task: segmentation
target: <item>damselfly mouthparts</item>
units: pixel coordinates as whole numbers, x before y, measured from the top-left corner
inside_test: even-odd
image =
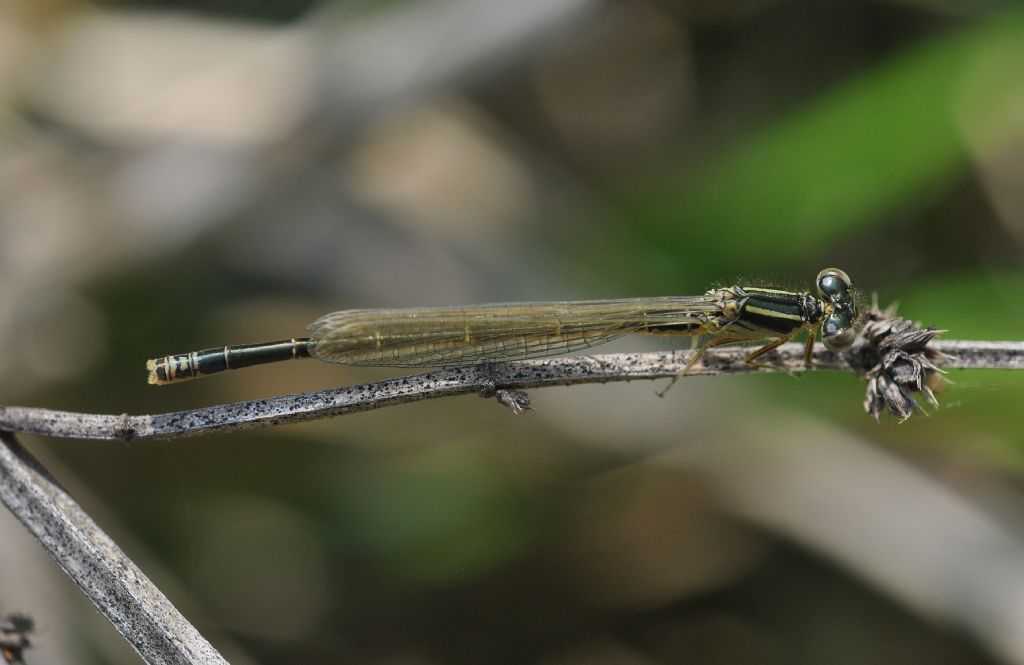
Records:
[[[805,365],[810,365],[813,345],[819,325],[823,342],[831,351],[847,351],[857,336],[858,312],[849,276],[841,270],[827,267],[816,278],[817,294],[754,286],[736,285],[711,289],[702,295],[584,301],[493,304],[460,307],[345,310],[327,314],[307,327],[311,337],[240,346],[227,346],[148,360],[149,384],[167,384],[252,365],[310,356],[326,362],[357,366],[434,367],[442,368],[544,357],[589,348],[629,334],[657,334],[707,336],[682,372],[684,376],[710,347],[743,342],[768,341],[746,357],[748,363],[786,342],[803,329],[809,332],[804,355]]]

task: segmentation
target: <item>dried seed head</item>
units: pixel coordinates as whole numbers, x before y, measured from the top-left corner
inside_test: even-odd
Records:
[[[934,393],[941,392],[948,382],[934,362],[950,358],[946,354],[927,348],[928,343],[944,331],[933,328],[921,328],[919,324],[897,316],[895,304],[881,311],[874,297],[872,305],[866,314],[862,335],[864,342],[858,349],[868,384],[864,404],[865,411],[878,421],[885,407],[903,422],[919,409],[925,412],[913,393],[920,393],[934,406],[939,406]]]

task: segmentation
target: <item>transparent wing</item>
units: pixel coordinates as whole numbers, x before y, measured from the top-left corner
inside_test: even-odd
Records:
[[[310,352],[322,361],[359,366],[432,367],[456,367],[488,362],[529,359],[565,353],[592,347],[631,333],[658,333],[696,335],[705,331],[705,323],[720,312],[719,299],[713,295],[566,302],[512,303],[443,308],[373,309],[339,311],[321,317],[307,328],[311,334]]]

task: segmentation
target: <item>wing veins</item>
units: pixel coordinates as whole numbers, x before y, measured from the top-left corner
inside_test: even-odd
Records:
[[[537,358],[590,348],[631,333],[642,332],[647,326],[667,326],[699,323],[701,316],[717,313],[719,307],[713,297],[708,295],[641,299],[470,306],[466,307],[383,310],[347,310],[326,315],[310,325],[312,355],[324,361],[353,365],[411,367],[453,367],[500,360]]]

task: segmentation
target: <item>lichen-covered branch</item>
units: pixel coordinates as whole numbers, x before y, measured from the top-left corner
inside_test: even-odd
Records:
[[[498,397],[502,403],[519,412],[530,406],[517,391],[548,386],[671,378],[683,369],[692,351],[677,351],[553,358],[442,370],[355,386],[220,405],[183,412],[140,416],[84,414],[23,407],[0,408],[0,429],[54,437],[102,440],[135,440],[170,439],[326,418],[428,399],[469,394]],[[903,366],[920,351],[921,335],[904,332],[881,347],[865,348],[867,339],[844,356],[819,348],[814,352],[813,369],[850,371],[866,377],[890,392],[881,392],[882,406],[893,407],[886,397],[896,399],[898,418],[908,416],[907,387],[899,382],[908,378],[927,388],[928,380]],[[937,370],[951,368],[987,368],[1024,369],[1024,342],[955,342],[932,340],[929,332],[924,359]],[[686,378],[699,376],[774,371],[788,372],[802,370],[803,344],[790,343],[759,359],[771,367],[752,367],[744,362],[749,348],[722,348],[709,350]],[[880,411],[868,411],[876,417]]]
[[[226,661],[174,607],[171,603],[81,508],[77,503],[19,443],[12,433],[0,432],[0,500],[26,527],[97,608],[149,664],[226,665]]]

